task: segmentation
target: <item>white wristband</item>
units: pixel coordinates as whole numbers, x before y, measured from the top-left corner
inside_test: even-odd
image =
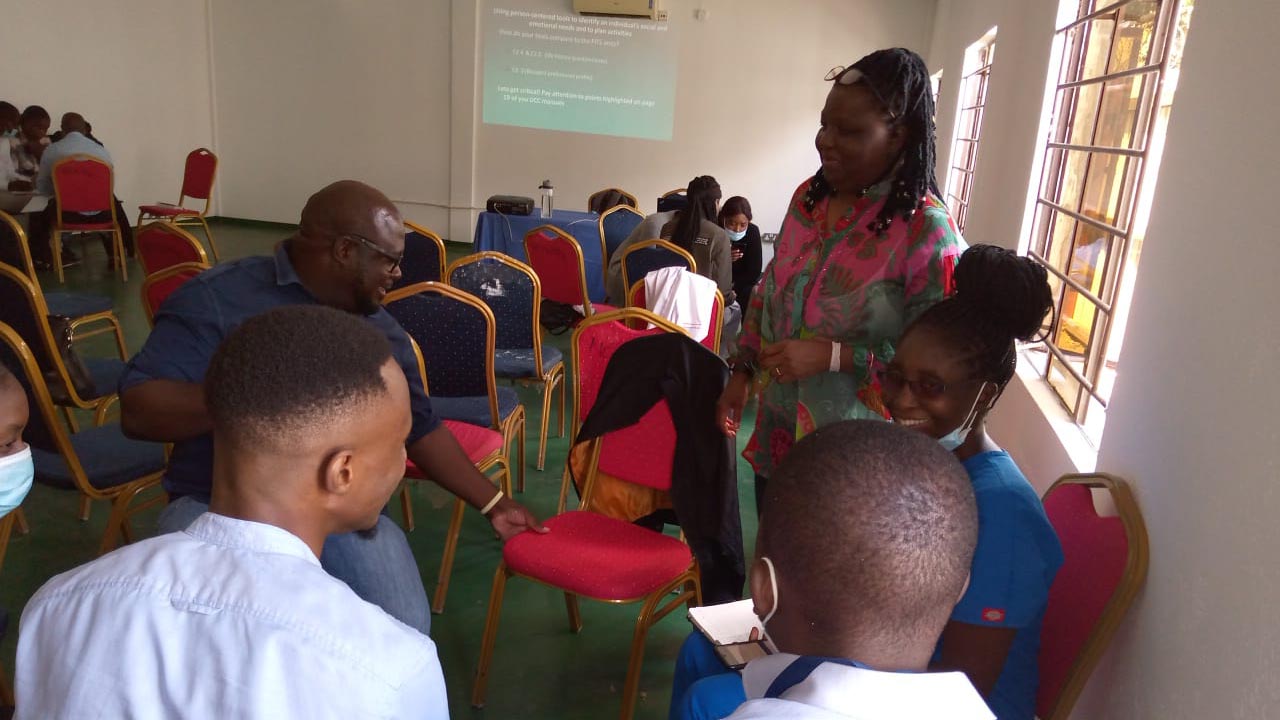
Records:
[[[842,347],[839,342],[832,341],[831,346],[831,355],[829,367],[829,372],[840,372],[841,362],[841,353]]]
[[[497,493],[479,512],[483,515],[487,515],[498,503],[504,496],[503,492],[500,489]]]

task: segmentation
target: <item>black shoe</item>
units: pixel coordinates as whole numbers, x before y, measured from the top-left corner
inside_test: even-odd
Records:
[[[62,265],[66,267],[74,266],[80,264],[81,260],[79,256],[74,253],[70,249],[64,248],[61,253]]]
[[[52,271],[53,267],[50,261],[41,259],[33,259],[33,265],[35,270],[44,272],[47,271]]]

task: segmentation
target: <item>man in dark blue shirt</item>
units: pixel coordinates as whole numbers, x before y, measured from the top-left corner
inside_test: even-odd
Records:
[[[432,413],[409,337],[380,303],[398,277],[404,230],[400,213],[382,193],[360,182],[342,181],[329,185],[308,199],[298,232],[277,246],[274,257],[254,257],[218,266],[185,283],[163,304],[145,346],[130,363],[120,382],[121,420],[125,432],[135,438],[175,444],[164,484],[172,499],[158,521],[160,532],[179,531],[207,509],[213,469],[213,439],[202,384],[211,356],[222,340],[245,319],[282,305],[319,304],[358,314],[386,335],[409,384],[413,427],[406,442],[407,456],[430,477],[474,507],[490,507],[487,517],[504,540],[528,528],[542,529],[527,509],[509,498],[495,498],[495,486],[476,469],[449,432]],[[429,628],[429,606],[417,566],[402,531],[384,515],[374,530],[329,537],[320,561],[329,573],[349,584],[356,593],[424,634]]]

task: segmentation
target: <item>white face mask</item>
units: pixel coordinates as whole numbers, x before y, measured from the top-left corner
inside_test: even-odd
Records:
[[[745,229],[741,231],[733,231],[725,228],[726,233],[732,242],[739,242],[745,237],[747,230]]]
[[[978,402],[988,382],[984,381],[977,394],[969,412],[960,426],[937,440],[948,452],[953,452],[963,444],[971,431],[979,413]]]
[[[34,476],[34,467],[31,447],[27,446],[23,450],[0,459],[0,518],[18,507],[27,495],[32,485]]]

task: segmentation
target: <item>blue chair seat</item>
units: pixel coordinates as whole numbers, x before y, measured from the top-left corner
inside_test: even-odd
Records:
[[[430,396],[433,413],[438,418],[458,421],[486,427],[494,427],[491,420],[488,396],[446,397]],[[500,387],[496,390],[500,417],[505,421],[520,404],[519,396],[513,388]]]
[[[65,292],[45,292],[44,296],[49,314],[73,319],[104,312],[113,310],[111,298],[103,295]]]
[[[541,372],[536,372],[533,348],[521,349],[500,349],[496,351],[494,364],[495,376],[502,378],[516,378],[543,377],[556,365],[563,362],[563,353],[553,346],[543,345],[542,354],[543,367]]]
[[[125,437],[118,424],[85,429],[68,437],[92,486],[103,490],[118,486],[164,469],[166,463],[163,444],[133,440]],[[72,489],[76,488],[73,476],[65,460],[60,454],[32,447],[36,479],[46,484],[61,488]]]
[[[125,363],[117,358],[83,358],[82,361],[92,380],[96,393],[95,397],[102,397],[116,393],[118,388],[118,382],[125,369]]]

